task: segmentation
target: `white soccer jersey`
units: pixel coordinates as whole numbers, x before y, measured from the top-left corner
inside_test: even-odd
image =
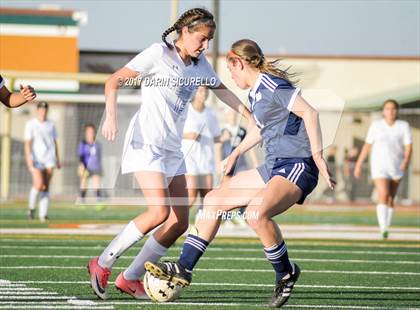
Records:
[[[214,160],[215,156],[214,151],[214,138],[220,136],[221,132],[218,121],[213,109],[206,107],[203,111],[199,112],[192,107],[190,107],[187,114],[184,130],[184,133],[196,133],[201,135],[199,141],[188,139],[182,139],[182,148],[185,158],[187,170],[187,174],[195,175],[200,174],[212,174],[215,169],[215,165]]]
[[[170,150],[180,150],[184,124],[189,101],[196,88],[204,83],[213,88],[218,87],[221,83],[211,66],[204,55],[200,55],[197,64],[192,63],[187,67],[177,52],[175,46],[171,51],[164,42],[153,44],[139,54],[128,63],[126,67],[137,72],[142,80],[142,103],[136,120],[127,135],[128,143],[153,145]]]
[[[409,125],[406,121],[398,120],[390,127],[383,118],[375,121],[370,125],[365,143],[372,144],[371,158],[370,162],[372,175],[373,178],[380,177],[401,178],[403,174],[399,167],[404,157],[404,146],[412,143],[412,139]]]
[[[42,122],[35,118],[26,123],[24,137],[25,141],[32,140],[32,158],[35,164],[42,164],[46,166],[54,166],[56,162],[56,154],[55,141],[57,138],[57,132],[55,126],[52,121],[46,120]]]

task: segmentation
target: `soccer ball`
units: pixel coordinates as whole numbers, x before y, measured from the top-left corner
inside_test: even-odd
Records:
[[[144,287],[145,290],[150,299],[156,302],[169,302],[173,301],[178,298],[181,293],[182,289],[181,285],[176,285],[171,282],[166,280],[162,280],[153,276],[152,274],[147,271],[145,274],[143,281]]]

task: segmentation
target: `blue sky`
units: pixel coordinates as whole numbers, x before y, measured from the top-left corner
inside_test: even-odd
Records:
[[[221,52],[226,52],[233,41],[243,38],[250,38],[256,40],[267,54],[276,54],[281,53],[314,55],[370,55],[393,56],[420,56],[420,1],[416,0],[394,1],[364,0],[341,1],[337,0],[315,1],[298,0],[292,1],[282,1],[220,0],[220,18],[218,22]],[[116,51],[138,51],[159,40],[163,31],[170,25],[170,1],[137,1],[133,0],[111,1],[89,0],[79,1],[14,1],[2,0],[0,4],[4,7],[20,7],[35,8],[42,4],[57,4],[63,8],[85,11],[89,14],[88,24],[81,27],[80,42],[80,49]],[[212,1],[180,0],[179,12],[197,6],[212,9]]]

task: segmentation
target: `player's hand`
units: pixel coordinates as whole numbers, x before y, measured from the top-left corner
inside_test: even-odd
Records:
[[[102,134],[105,138],[106,140],[110,141],[114,141],[118,132],[116,119],[112,117],[106,117],[102,127]]]
[[[239,155],[237,152],[233,151],[231,154],[222,161],[222,171],[224,175],[228,175],[232,173]]]
[[[35,91],[30,85],[24,86],[21,83],[20,85],[20,92],[23,97],[26,101],[31,101],[35,99],[36,98],[36,94]]]
[[[331,173],[325,160],[321,155],[318,159],[314,158],[315,163],[318,168],[320,173],[327,183],[328,187],[332,190],[335,188],[336,184],[336,180],[333,178]]]
[[[356,164],[354,170],[354,175],[356,179],[360,179],[362,175],[362,171],[361,166]]]
[[[29,164],[31,165],[28,165],[28,169],[31,174],[34,172],[35,172],[35,168],[33,164]]]
[[[408,166],[408,162],[404,161],[402,161],[402,163],[400,165],[400,169],[403,173],[404,172],[407,170]]]

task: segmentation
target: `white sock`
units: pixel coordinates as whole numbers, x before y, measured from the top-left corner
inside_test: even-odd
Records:
[[[381,232],[382,232],[386,231],[387,213],[387,205],[385,204],[377,204],[376,210],[377,212],[377,218]]]
[[[39,191],[34,187],[32,187],[30,191],[29,197],[29,201],[28,206],[30,210],[35,210],[38,197],[39,193]]]
[[[388,207],[387,208],[387,214],[386,227],[387,231],[391,225],[393,215],[394,211],[394,208]]]
[[[116,260],[127,250],[133,245],[140,240],[141,240],[144,235],[138,229],[133,221],[130,221],[125,227],[111,242],[103,252],[100,256],[98,262],[101,267],[105,267],[111,269]]]
[[[39,210],[39,217],[41,221],[44,220],[48,213],[49,201],[49,192],[46,192],[44,191],[40,193]]]
[[[157,242],[154,236],[150,236],[144,245],[142,249],[138,254],[130,265],[124,272],[124,278],[128,280],[137,280],[141,278],[145,273],[144,264],[146,261],[157,262],[161,257],[165,255],[168,249]]]

